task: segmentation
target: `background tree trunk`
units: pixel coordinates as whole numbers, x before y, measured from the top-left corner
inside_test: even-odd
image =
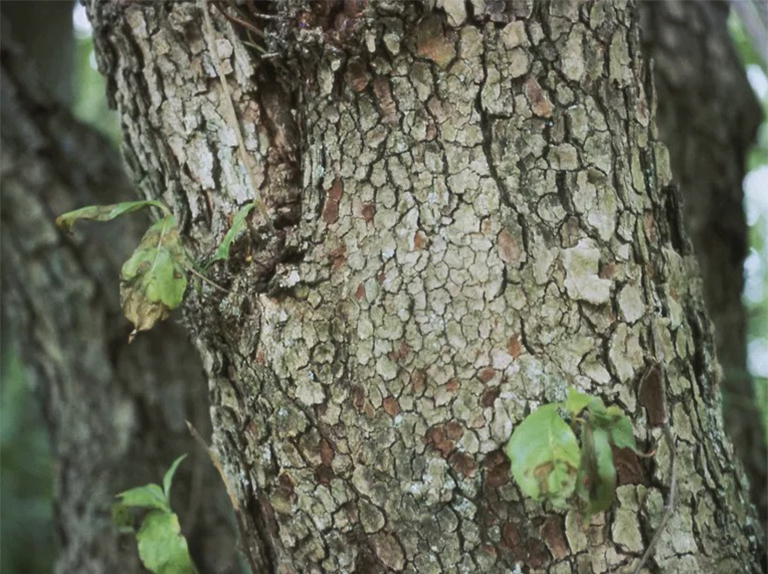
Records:
[[[171,462],[185,451],[192,456],[179,471],[173,506],[179,513],[202,573],[237,572],[232,531],[222,485],[206,454],[195,446],[184,423],[187,418],[204,434],[210,434],[206,387],[199,358],[179,327],[171,323],[128,346],[129,325],[120,315],[117,284],[120,268],[146,227],[146,219],[136,217],[101,226],[83,226],[87,231],[68,238],[52,223],[59,213],[84,205],[131,200],[135,193],[123,174],[119,158],[105,139],[74,120],[64,108],[45,95],[29,66],[8,37],[9,29],[4,27],[2,43],[2,157],[2,300],[4,343],[10,335],[29,368],[30,380],[46,416],[55,460],[55,513],[58,548],[55,571],[62,573],[142,572],[132,537],[119,537],[111,523],[110,508],[118,492],[149,482],[158,482]]]
[[[741,299],[743,288],[743,262],[748,250],[748,231],[744,214],[742,184],[747,156],[761,121],[761,108],[747,80],[727,29],[728,4],[724,2],[689,2],[668,0],[663,2],[643,2],[639,4],[643,25],[642,37],[645,50],[654,60],[654,79],[658,94],[658,124],[660,138],[669,148],[672,172],[685,200],[683,210],[684,218],[702,274],[705,300],[714,325],[717,355],[724,372],[723,382],[725,426],[750,481],[752,497],[767,532],[768,484],[765,432],[746,360],[746,315]]]
[[[168,202],[182,220],[190,248],[203,256],[213,251],[237,206],[254,198],[244,174],[253,170],[277,232],[264,225],[238,244],[238,253],[216,277],[231,290],[224,300],[191,294],[186,311],[210,381],[215,441],[243,510],[250,553],[265,572],[409,571],[413,572],[506,571],[523,562],[529,572],[630,571],[659,523],[668,480],[669,451],[662,442],[648,464],[631,457],[620,461],[619,504],[581,531],[573,511],[564,516],[522,499],[510,480],[502,446],[531,406],[562,398],[569,383],[621,404],[634,419],[636,433],[649,448],[660,435],[650,424],[634,388],[652,360],[664,365],[669,415],[679,455],[679,503],[654,555],[661,572],[759,572],[760,531],[722,426],[713,338],[670,176],[667,150],[656,141],[652,83],[642,62],[633,8],[617,2],[471,2],[444,2],[445,11],[428,12],[419,3],[381,2],[352,2],[252,4],[257,9],[277,10],[280,20],[251,17],[253,27],[264,28],[268,58],[258,58],[218,14],[216,37],[203,33],[201,11],[194,5],[89,3],[100,61],[123,119],[126,159],[145,193]],[[231,126],[212,58],[221,57],[241,126]],[[233,130],[242,128],[256,167],[239,165]]]

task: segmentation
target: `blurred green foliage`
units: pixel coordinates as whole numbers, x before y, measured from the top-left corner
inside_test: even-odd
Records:
[[[768,120],[768,73],[765,56],[760,54],[739,18],[732,12],[729,21],[729,29],[742,61],[763,107],[763,121],[758,131],[757,140],[749,155],[747,166],[748,173],[745,179],[745,207],[749,229],[749,243],[750,253],[745,263],[745,290],[743,298],[748,320],[747,332],[748,350],[748,362],[755,387],[757,407],[761,412],[765,430],[768,439]]]
[[[53,457],[41,408],[36,396],[31,392],[25,372],[17,351],[13,345],[12,334],[4,331],[0,359],[0,499],[3,505],[0,518],[0,573],[46,574],[53,571],[55,557],[53,479]],[[108,108],[105,96],[105,80],[94,67],[93,44],[91,36],[76,30],[73,88],[74,97],[73,112],[76,117],[102,131],[118,146],[120,139],[120,130],[116,112]]]
[[[96,64],[92,36],[77,30],[75,36],[75,55],[74,62],[75,68],[73,113],[77,118],[101,131],[117,146],[121,140],[121,132],[117,112],[109,108],[106,97],[106,81],[96,68]]]
[[[53,517],[53,460],[48,442],[48,433],[41,416],[40,406],[30,391],[23,367],[16,350],[4,345],[0,367],[0,474],[0,498],[2,505],[0,516],[0,571],[4,573],[23,573],[34,574],[52,571],[54,554]]]

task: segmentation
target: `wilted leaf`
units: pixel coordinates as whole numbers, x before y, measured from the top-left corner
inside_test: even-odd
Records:
[[[593,428],[588,424],[584,424],[582,432],[582,449],[578,475],[577,492],[579,496],[586,504],[586,514],[590,515],[605,510],[612,504],[616,482],[616,473],[613,461],[608,432],[600,428]]]
[[[120,289],[121,301],[126,317],[133,323],[135,328],[131,335],[131,340],[136,332],[149,329],[159,321],[165,319],[182,301],[187,284],[186,263],[186,254],[181,242],[175,217],[170,215],[154,223],[144,235],[140,244],[122,268]]]
[[[170,511],[169,501],[160,486],[156,484],[148,484],[143,486],[133,488],[117,495],[121,500],[120,504],[126,507],[135,507]]]
[[[178,518],[174,513],[156,510],[149,513],[145,518],[137,535],[139,554],[144,566],[155,574],[195,574],[196,570],[190,557],[186,540],[181,533]]]
[[[252,202],[242,207],[235,215],[233,219],[232,224],[218,248],[212,260],[212,261],[224,260],[228,259],[232,243],[236,240],[245,224],[247,215],[256,207],[256,202]]]
[[[185,459],[187,455],[185,454],[176,459],[172,464],[168,471],[165,473],[163,481],[163,489],[167,500],[170,501],[170,491],[174,475],[177,469],[181,462]]]
[[[169,215],[168,207],[160,202],[151,200],[143,200],[102,206],[89,206],[62,214],[56,220],[56,225],[65,231],[69,231],[76,221],[83,219],[98,221],[109,221],[121,215],[133,212],[142,208],[149,206],[154,206],[159,208]]]
[[[506,447],[506,452],[511,461],[512,474],[522,491],[527,495],[538,500],[547,499],[557,506],[565,506],[567,500],[574,491],[579,463],[579,447],[574,433],[561,417],[558,410],[562,405],[558,402],[541,407],[529,415],[514,431]]]

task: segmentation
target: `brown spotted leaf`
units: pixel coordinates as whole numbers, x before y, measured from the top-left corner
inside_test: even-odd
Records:
[[[154,223],[144,235],[140,244],[122,268],[120,289],[121,301],[126,316],[134,325],[134,330],[131,334],[131,341],[137,332],[150,329],[158,322],[164,319],[182,302],[187,283],[186,254],[180,240],[178,225],[174,216],[170,215]]]
[[[523,493],[537,500],[548,500],[558,507],[567,507],[567,500],[574,492],[580,456],[579,446],[574,433],[559,414],[561,403],[552,403],[541,407],[526,417],[513,433],[506,447],[506,452],[511,461],[512,474]]]

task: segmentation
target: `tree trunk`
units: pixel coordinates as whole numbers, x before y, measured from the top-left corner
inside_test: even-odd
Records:
[[[768,510],[768,483],[765,435],[746,359],[746,315],[741,299],[743,288],[743,263],[748,251],[748,230],[744,214],[742,184],[747,156],[761,121],[761,109],[743,71],[727,29],[728,5],[724,2],[698,2],[667,1],[641,3],[644,48],[654,61],[654,78],[658,94],[658,116],[659,136],[669,149],[673,176],[680,186],[684,201],[683,215],[701,271],[707,308],[714,324],[717,355],[724,374],[723,382],[725,427],[750,480],[752,496],[765,530]]]
[[[196,447],[184,423],[187,418],[205,434],[210,433],[205,382],[199,357],[179,327],[170,323],[128,347],[128,325],[120,315],[117,285],[120,267],[143,232],[147,222],[137,218],[89,228],[85,236],[67,237],[53,226],[56,215],[82,205],[130,200],[135,192],[124,177],[119,158],[102,136],[75,121],[63,107],[46,96],[4,27],[2,45],[2,304],[4,336],[9,334],[19,348],[47,420],[55,461],[55,524],[58,546],[56,573],[145,573],[138,560],[135,543],[111,526],[110,508],[118,492],[149,482],[159,482],[170,463],[185,451],[192,456],[179,472],[173,500],[203,573],[238,572],[224,489],[206,454]]]
[[[668,153],[656,138],[652,82],[642,61],[634,7],[620,2],[443,2],[433,13],[417,2],[251,2],[240,8],[237,30],[214,9],[215,34],[207,34],[199,4],[110,3],[93,0],[88,7],[95,27],[99,61],[123,119],[126,159],[145,193],[168,203],[182,221],[188,245],[201,259],[213,253],[238,206],[253,199],[246,174],[251,171],[277,231],[254,215],[255,231],[238,242],[233,257],[213,275],[230,290],[222,299],[214,290],[189,295],[185,313],[209,377],[215,441],[242,511],[247,547],[260,572],[509,572],[631,572],[659,524],[669,483],[670,451],[661,440],[651,460],[621,459],[618,504],[582,530],[573,511],[564,515],[522,498],[511,480],[503,446],[528,409],[563,397],[569,384],[600,395],[626,409],[644,446],[653,449],[662,432],[650,427],[658,405],[639,402],[635,385],[655,360],[663,366],[669,415],[678,455],[678,502],[653,556],[660,572],[759,572],[760,528],[723,429],[712,332],[670,176]],[[215,63],[219,56],[240,121],[232,126]],[[236,151],[239,128],[253,162],[242,166]]]

